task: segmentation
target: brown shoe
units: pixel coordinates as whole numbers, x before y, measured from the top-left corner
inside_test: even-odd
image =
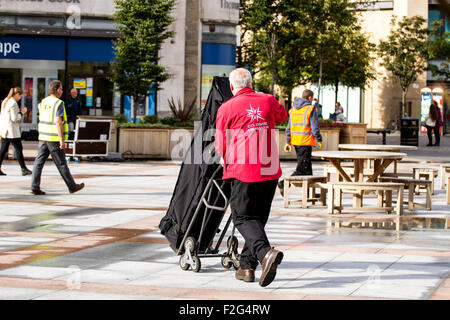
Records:
[[[235,275],[236,279],[241,280],[242,280],[245,282],[254,282],[255,280],[255,270],[250,268],[251,269],[243,269],[239,267],[236,271]]]
[[[80,183],[82,184],[76,184],[75,188],[73,190],[69,190],[69,191],[71,194],[76,192],[84,188],[85,184],[84,186],[84,183]]]
[[[261,278],[260,276],[259,282],[260,286],[264,287],[270,284],[274,279],[276,275],[276,271],[277,267],[281,262],[283,258],[283,252],[271,248],[264,257],[261,265],[262,269]]]
[[[36,195],[44,195],[47,194],[43,191],[39,189],[33,190],[32,188],[30,191],[31,194]]]

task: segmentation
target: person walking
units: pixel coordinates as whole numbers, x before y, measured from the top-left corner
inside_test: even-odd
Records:
[[[2,162],[8,151],[10,144],[12,144],[15,150],[16,157],[22,170],[22,176],[29,175],[32,173],[26,166],[24,159],[21,138],[20,124],[23,114],[27,113],[27,108],[23,107],[19,110],[18,101],[22,98],[23,90],[19,87],[15,87],[10,90],[8,95],[2,103],[1,105],[0,122],[0,135],[1,139],[0,158],[0,175],[6,175],[1,169]]]
[[[259,280],[259,286],[266,287],[275,279],[277,267],[283,259],[283,253],[270,246],[265,230],[278,180],[281,175],[281,170],[275,131],[275,123],[281,123],[288,117],[285,109],[272,95],[254,92],[253,87],[252,77],[248,69],[238,68],[231,72],[229,76],[231,89],[233,97],[221,105],[217,113],[216,126],[215,147],[223,166],[223,180],[231,183],[230,205],[234,224],[245,240],[244,246],[241,252],[240,265],[235,274],[236,279],[251,282],[255,281],[255,271],[260,261],[262,270]]]
[[[429,112],[425,120],[425,126],[427,129],[428,144],[425,146],[439,146],[440,144],[440,134],[439,130],[443,123],[442,119],[442,115],[440,111],[440,109],[436,101],[434,100],[433,99],[429,109]],[[434,131],[435,140],[435,144],[432,143],[432,137]]]
[[[65,142],[68,136],[68,130],[67,117],[63,101],[59,99],[63,91],[62,83],[58,80],[53,80],[49,86],[49,91],[50,95],[39,104],[39,122],[38,126],[39,136],[39,147],[38,154],[35,160],[33,170],[31,188],[30,193],[37,195],[45,195],[45,192],[40,189],[41,177],[43,167],[50,154],[59,172],[67,186],[71,194],[84,188],[84,183],[76,184],[71,174],[65,158]]]
[[[293,144],[297,155],[297,167],[291,176],[304,175],[313,175],[311,158],[312,148],[318,141],[318,149],[321,150],[323,145],[319,126],[317,109],[311,104],[314,93],[310,90],[303,90],[302,98],[297,98],[294,102],[294,108],[291,109],[289,114],[290,116],[286,131],[286,140],[285,151],[290,152]]]

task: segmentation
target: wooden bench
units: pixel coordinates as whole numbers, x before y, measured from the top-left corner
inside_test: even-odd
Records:
[[[450,176],[447,176],[447,186],[446,201],[447,204],[450,205]]]
[[[404,184],[400,183],[378,182],[333,182],[328,184],[328,213],[333,214],[336,209],[340,214],[343,210],[342,201],[342,195],[343,191],[361,192],[366,190],[378,192],[378,203],[379,207],[365,207],[345,209],[351,211],[384,211],[388,214],[395,209],[397,216],[402,215],[403,201],[403,192]],[[392,207],[392,191],[397,191],[397,201],[396,208]],[[335,207],[335,194],[337,197],[337,202]]]
[[[423,178],[432,182],[431,187],[432,195],[434,195],[434,178],[438,176],[438,169],[432,168],[415,167],[414,169],[413,167],[413,175],[414,179],[418,179]],[[424,189],[419,185],[417,185],[416,188],[416,194],[420,194],[420,191]]]
[[[367,128],[366,131],[367,133],[371,133],[382,134],[382,144],[385,145],[386,145],[386,134],[390,134],[391,132],[391,130],[389,129],[381,129]]]
[[[441,186],[440,184],[441,189],[445,189],[446,181],[446,179],[449,175],[450,177],[450,164],[441,164],[440,168],[441,182]]]
[[[411,179],[399,177],[393,177],[383,176],[378,179],[382,182],[391,182],[402,183],[405,185],[404,189],[408,188],[408,200],[407,202],[409,211],[413,211],[415,206],[424,206],[429,212],[431,209],[431,193],[432,195],[431,188],[432,182],[428,180],[420,179]],[[424,186],[426,189],[426,200],[425,204],[417,203],[414,202],[414,198],[415,190],[416,186]]]
[[[308,202],[312,202],[314,205],[318,200],[322,205],[326,205],[326,177],[320,176],[292,176],[284,178],[284,208],[288,208],[290,204],[301,204],[303,209],[308,207]],[[293,188],[294,187],[302,187],[302,200],[295,200],[289,201],[289,196]],[[320,198],[315,198],[315,189],[320,187]]]

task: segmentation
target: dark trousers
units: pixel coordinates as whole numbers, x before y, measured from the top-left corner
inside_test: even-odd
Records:
[[[313,175],[311,158],[312,148],[311,146],[294,146],[295,148],[296,153],[297,157],[297,166],[295,170],[292,174],[292,176],[303,175]]]
[[[256,269],[259,260],[261,263],[264,257],[271,247],[264,228],[267,222],[269,215],[278,180],[274,180],[252,183],[247,183],[234,179],[231,182],[231,190],[230,203],[232,214],[233,223],[245,240],[245,243],[241,253],[240,263],[241,269]]]
[[[55,142],[39,141],[39,145],[38,154],[35,160],[33,170],[32,178],[32,182],[31,186],[32,190],[40,190],[41,176],[44,165],[50,154],[60,174],[67,186],[70,191],[76,188],[76,184],[71,174],[65,158],[65,151],[62,149],[60,149],[60,142]]]
[[[6,138],[2,138],[1,142],[0,155],[0,168],[1,166],[3,161],[8,151],[10,144],[12,144],[15,150],[16,157],[18,161],[20,166],[22,169],[26,169],[26,167],[23,154],[23,147],[20,138],[10,139]]]
[[[430,146],[431,144],[432,146],[432,133],[434,133],[435,139],[435,144],[438,145],[440,144],[440,135],[439,130],[440,126],[437,125],[433,127],[427,126],[426,125],[427,130],[427,134]]]

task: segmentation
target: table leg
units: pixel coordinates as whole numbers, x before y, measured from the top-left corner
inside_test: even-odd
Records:
[[[343,177],[344,180],[348,182],[352,182],[351,178],[347,175],[347,174],[342,168],[338,159],[330,159],[330,161],[334,166],[338,172],[341,177]]]
[[[363,180],[363,169],[364,171],[363,164],[363,160],[358,159],[354,159],[354,182],[358,182]],[[360,208],[362,207],[362,203],[363,193],[365,191],[359,191],[355,193],[353,197],[353,207]]]
[[[377,163],[375,163],[376,165],[374,174],[366,181],[369,182],[374,182],[385,170],[393,161],[392,159],[384,159],[379,166]]]

